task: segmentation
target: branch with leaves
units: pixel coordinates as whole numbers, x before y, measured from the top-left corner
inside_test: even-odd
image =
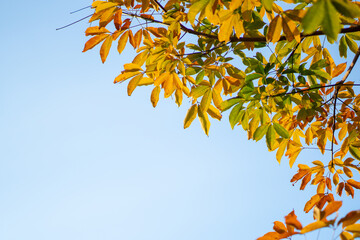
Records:
[[[315,159],[310,166],[298,163],[298,171],[290,181],[294,183],[301,181],[300,190],[304,190],[309,182],[317,187],[317,192],[305,203],[304,212],[314,211],[314,221],[303,228],[293,211],[285,217],[285,223],[274,222],[274,232],[270,232],[258,239],[284,239],[296,234],[302,234],[322,228],[341,226],[340,240],[350,240],[360,236],[359,211],[352,211],[342,218],[327,219],[340,209],[342,202],[334,198],[343,198],[342,191],[353,198],[360,187],[360,179],[352,172],[360,172],[360,104],[359,83],[351,80],[350,75],[360,54],[358,44],[360,37],[360,3],[348,0],[319,0],[315,1],[295,0],[278,1],[268,0],[110,0],[106,1],[93,1],[90,22],[99,24],[90,27],[84,32],[91,37],[86,43],[83,52],[88,51],[101,43],[100,51],[101,61],[105,62],[112,46],[116,41],[118,53],[122,54],[128,42],[136,51],[133,60],[126,64],[114,81],[117,85],[128,81],[127,90],[130,96],[138,86],[152,86],[150,101],[155,108],[163,91],[165,99],[171,96],[179,107],[186,97],[191,105],[184,119],[184,128],[188,128],[197,117],[205,133],[209,134],[211,118],[221,121],[223,112],[230,110],[229,119],[231,127],[240,126],[248,133],[248,139],[259,141],[264,138],[269,151],[276,151],[276,158],[279,163],[285,155],[291,168],[302,151],[308,149],[316,149],[330,158],[328,164]],[[346,63],[336,63],[332,55],[348,59],[352,51],[355,55],[348,69]]]

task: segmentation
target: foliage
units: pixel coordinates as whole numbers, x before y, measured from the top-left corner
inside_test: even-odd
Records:
[[[310,165],[298,164],[298,171],[290,181],[294,183],[301,181],[300,189],[304,190],[309,182],[317,187],[317,192],[305,203],[304,211],[308,212],[313,209],[315,221],[303,227],[293,211],[285,217],[285,224],[278,221],[274,222],[274,232],[270,232],[258,239],[284,239],[296,234],[303,234],[321,228],[341,226],[340,239],[345,240],[360,237],[360,211],[352,211],[342,218],[327,219],[342,206],[342,201],[334,201],[334,196],[343,197],[342,192],[354,198],[355,190],[360,189],[360,182],[353,179],[353,172],[360,172],[360,95],[356,91],[357,84],[347,79],[360,54],[356,41],[360,40],[360,3],[347,0],[284,0],[280,1],[266,0],[136,0],[92,1],[94,11],[89,22],[99,23],[86,29],[86,35],[91,37],[85,44],[84,52],[100,44],[101,61],[105,62],[113,42],[117,42],[117,50],[121,54],[129,42],[137,52],[132,62],[124,65],[124,70],[114,79],[115,84],[128,81],[127,90],[130,96],[138,86],[149,86],[153,88],[150,99],[155,108],[163,91],[165,99],[173,95],[177,106],[181,105],[184,97],[190,99],[192,104],[185,117],[184,128],[189,127],[195,118],[199,119],[204,132],[209,135],[210,118],[221,120],[223,112],[231,109],[229,119],[231,127],[240,126],[248,133],[248,139],[258,141],[264,138],[270,151],[276,151],[276,159],[280,162],[284,155],[288,158],[291,168],[302,150],[315,146],[322,154],[328,153],[329,162],[313,161]],[[333,54],[346,58],[351,51],[355,54],[349,67],[344,63],[334,63]]]

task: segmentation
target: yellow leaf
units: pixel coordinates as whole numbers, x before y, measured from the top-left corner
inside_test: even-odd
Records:
[[[102,35],[98,35],[91,38],[85,43],[85,48],[84,46],[83,52],[85,52],[89,50],[90,49],[91,49],[101,42],[110,35],[106,34],[100,34]]]
[[[119,3],[107,2],[103,2],[103,3],[96,6],[96,10],[95,12],[97,13],[104,10],[115,7],[119,5]]]
[[[208,105],[210,106],[208,107],[207,112],[211,117],[220,121],[222,117],[222,116],[219,110],[213,106],[212,105]]]
[[[175,100],[178,106],[180,106],[182,104],[183,94],[182,90],[178,88],[177,88],[175,92]]]
[[[282,19],[279,14],[278,16],[275,17],[270,23],[268,32],[266,36],[268,41],[272,42],[274,43],[279,41],[282,29]]]
[[[170,75],[170,77],[164,81],[163,85],[162,85],[164,89],[164,97],[167,98],[171,96],[172,94],[176,89],[174,82],[174,79],[172,75]]]
[[[352,240],[353,238],[352,234],[351,234],[347,232],[342,232],[340,235],[340,240]]]
[[[171,72],[173,73],[171,74],[175,85],[177,89],[180,89],[178,90],[182,89],[183,84],[182,83],[178,75],[179,74],[174,73],[176,72]]]
[[[209,0],[199,0],[198,2],[192,3],[189,9],[188,15],[188,19],[192,25],[193,23],[194,25],[195,18],[198,13],[204,10],[206,6],[209,2]]]
[[[118,47],[117,49],[120,54],[121,54],[125,47],[128,40],[129,35],[129,31],[127,31],[123,33],[120,38],[118,42]]]
[[[283,30],[288,41],[290,42],[295,39],[299,44],[300,40],[300,33],[295,23],[290,19],[287,16],[283,15],[283,19],[282,23],[283,27]]]
[[[205,112],[206,112],[211,103],[212,97],[212,90],[210,89],[208,89],[203,96],[201,101],[200,104],[200,111]]]
[[[346,231],[354,233],[360,233],[360,224],[354,224],[347,226],[345,229]]]
[[[187,112],[186,116],[184,120],[184,129],[188,128],[191,124],[192,122],[196,117],[198,110],[198,106],[199,105],[195,104],[191,106]]]
[[[252,0],[244,0],[244,1],[241,7],[241,14],[244,20],[248,22],[252,21],[251,20],[252,11],[254,8],[254,4]]]
[[[156,86],[153,90],[151,94],[151,99],[150,97],[153,107],[155,108],[158,102],[159,99],[160,89],[161,91],[160,86]]]
[[[279,163],[280,164],[282,156],[283,156],[287,145],[287,143],[284,139],[282,143],[281,141],[281,143],[276,154],[276,158]]]
[[[219,33],[218,36],[220,42],[224,42],[223,41],[227,42],[229,41],[231,36],[233,32],[233,21],[234,15],[231,15],[229,18],[224,21],[220,27]]]
[[[306,226],[301,230],[301,234],[302,234],[313,231],[317,229],[323,228],[328,226],[331,224],[328,222],[319,221],[311,223]]]
[[[198,115],[203,131],[207,134],[205,135],[209,135],[210,123],[210,121],[209,120],[206,112],[198,111]]]
[[[93,35],[97,35],[105,33],[109,33],[109,31],[105,28],[104,27],[100,28],[97,26],[93,26],[95,27],[90,27],[86,29],[85,34],[86,36]]]
[[[138,71],[142,71],[141,67],[137,64],[133,63],[126,63],[128,64],[124,64],[124,68],[126,72]]]
[[[139,47],[141,43],[142,37],[142,29],[141,29],[137,31],[134,36],[134,39],[136,47]]]
[[[131,80],[130,81],[128,85],[127,91],[129,96],[131,96],[132,93],[138,85],[139,82],[143,76],[143,74],[141,74],[136,76]]]
[[[117,83],[122,82],[136,75],[140,74],[140,72],[125,72],[123,73],[122,73],[115,78],[114,83]]]
[[[144,86],[151,85],[155,82],[154,81],[152,78],[144,77],[139,81],[138,86]]]
[[[223,101],[219,92],[215,89],[213,89],[212,93],[212,97],[214,105],[219,109],[221,108],[221,104]]]
[[[166,80],[169,78],[170,78],[170,74],[169,72],[165,72],[163,73],[155,79],[154,84],[155,86],[159,86],[160,85]]]
[[[112,20],[114,16],[114,11],[117,9],[115,8],[112,8],[105,10],[102,14],[100,18],[99,25],[100,27],[104,27]]]
[[[103,63],[105,62],[110,50],[113,40],[113,39],[110,34],[104,42],[101,47],[100,52],[101,59]]]

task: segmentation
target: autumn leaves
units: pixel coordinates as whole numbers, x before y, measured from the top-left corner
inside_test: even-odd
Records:
[[[188,128],[197,117],[204,132],[209,135],[210,119],[222,120],[222,112],[229,110],[229,122],[231,127],[240,126],[247,132],[248,138],[257,141],[264,139],[269,151],[276,151],[276,159],[280,162],[283,156],[288,157],[291,168],[301,152],[312,145],[323,154],[329,153],[329,162],[313,161],[313,166],[298,164],[299,170],[292,179],[292,183],[301,182],[299,189],[303,190],[310,184],[316,186],[316,193],[305,203],[304,212],[314,210],[315,222],[303,227],[293,211],[285,217],[285,223],[274,222],[274,231],[264,235],[261,239],[282,239],[297,234],[302,234],[321,228],[342,224],[343,230],[340,236],[342,240],[349,240],[360,235],[359,212],[353,211],[339,221],[327,219],[341,207],[341,202],[335,200],[332,191],[340,197],[345,193],[353,197],[360,186],[353,173],[360,171],[360,96],[354,88],[356,83],[346,80],[351,70],[346,63],[335,63],[333,53],[346,58],[349,51],[358,54],[360,8],[358,3],[345,0],[292,1],[286,0],[280,3],[272,0],[234,0],[230,1],[210,0],[171,0],[161,3],[155,0],[111,0],[105,1],[92,1],[95,11],[89,22],[98,21],[98,26],[90,26],[85,33],[92,37],[85,43],[84,52],[100,44],[100,58],[104,63],[115,40],[119,54],[123,54],[128,42],[136,51],[133,60],[128,62],[113,82],[118,83],[128,81],[127,91],[130,96],[138,86],[152,86],[150,101],[155,108],[162,92],[165,98],[172,98],[178,107],[186,97],[190,105],[184,120],[184,128]],[[339,37],[338,48],[330,47]],[[341,77],[345,73],[344,77],[336,83],[331,80]],[[261,53],[270,48],[270,56]]]

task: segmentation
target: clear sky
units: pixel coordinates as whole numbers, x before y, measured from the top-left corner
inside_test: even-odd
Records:
[[[271,230],[273,221],[278,220],[294,209],[304,223],[311,218],[311,214],[304,216],[302,212],[303,206],[315,190],[313,186],[306,191],[300,191],[289,182],[296,168],[290,170],[286,160],[279,166],[273,153],[268,152],[264,142],[256,143],[248,140],[241,127],[231,131],[226,114],[222,122],[213,121],[209,138],[204,134],[197,119],[189,129],[183,130],[183,122],[189,103],[185,101],[182,107],[178,108],[171,99],[161,100],[155,110],[149,100],[151,88],[136,89],[132,97],[126,95],[126,85],[113,85],[113,79],[122,69],[122,65],[133,58],[128,58],[130,51],[120,57],[113,48],[106,63],[102,65],[97,48],[86,53],[81,52],[86,39],[83,33],[88,26],[86,21],[60,31],[55,29],[89,14],[90,10],[71,15],[68,13],[90,4],[90,0],[66,1],[19,1],[3,1],[0,17],[0,67],[1,71],[0,84],[0,240],[199,240],[217,240],[254,239]],[[298,157],[306,162],[324,158],[308,151]],[[345,198],[350,209],[359,208],[359,198],[352,200]],[[322,234],[319,239],[328,239]]]

